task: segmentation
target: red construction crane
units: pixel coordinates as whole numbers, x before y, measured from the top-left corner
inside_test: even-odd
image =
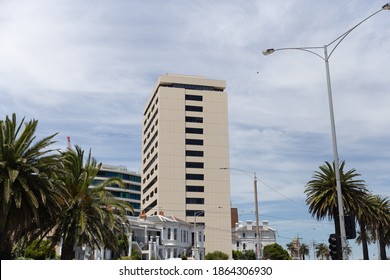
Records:
[[[71,148],[71,143],[70,136],[67,136],[67,147],[69,151]]]

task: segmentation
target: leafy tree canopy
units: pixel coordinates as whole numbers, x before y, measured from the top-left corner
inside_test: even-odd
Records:
[[[263,250],[263,259],[274,260],[289,260],[291,259],[288,253],[288,251],[283,248],[283,247],[276,243],[268,245],[266,245]]]

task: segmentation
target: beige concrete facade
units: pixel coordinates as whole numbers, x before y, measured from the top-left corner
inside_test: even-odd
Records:
[[[226,83],[220,80],[211,80],[203,77],[172,75],[162,75],[159,79],[145,107],[143,123],[142,168],[142,209],[149,215],[156,215],[160,210],[187,221],[205,224],[205,245],[206,253],[217,250],[225,252],[231,256],[230,180],[228,172],[219,168],[229,167],[228,117],[227,104],[227,95],[224,91]]]

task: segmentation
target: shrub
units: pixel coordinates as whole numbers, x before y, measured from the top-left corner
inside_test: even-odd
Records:
[[[229,258],[228,254],[225,253],[220,251],[215,251],[213,252],[207,253],[205,257],[206,260],[228,260]]]
[[[56,255],[55,249],[51,246],[50,242],[46,240],[42,240],[42,241],[35,240],[32,244],[27,247],[23,256],[27,259],[43,260],[48,259],[54,259]]]

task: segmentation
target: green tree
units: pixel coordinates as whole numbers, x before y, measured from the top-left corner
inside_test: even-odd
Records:
[[[381,260],[387,260],[386,250],[386,246],[390,246],[390,201],[388,197],[377,195],[373,195],[372,198],[374,205],[375,210],[374,211],[375,215],[372,224],[369,226],[371,231],[371,239],[378,241],[379,245],[380,257]]]
[[[325,161],[325,164],[319,167],[320,171],[315,171],[311,181],[308,182],[305,189],[306,197],[307,195],[306,202],[309,207],[309,213],[318,220],[322,220],[326,217],[330,220],[334,220],[335,224],[335,231],[336,235],[340,235],[340,230],[337,197],[336,180],[334,164]],[[344,213],[347,213],[356,215],[364,204],[366,195],[368,194],[364,180],[358,179],[356,178],[360,176],[354,168],[345,172],[344,169],[345,165],[345,161],[342,161],[339,167],[340,175],[340,180],[342,191],[342,198],[344,209]]]
[[[303,243],[299,246],[299,253],[300,259],[305,260],[305,256],[308,256],[309,254],[309,246],[307,244]]]
[[[323,243],[319,243],[315,245],[316,258],[318,259],[325,260],[323,259],[329,260],[329,249],[327,245]]]
[[[369,260],[369,256],[368,245],[369,245],[373,242],[369,235],[368,236],[366,226],[365,224],[363,228],[361,223],[359,223],[360,225],[360,231],[357,232],[357,236],[356,241],[357,244],[362,246],[363,250],[363,259],[365,260]]]
[[[53,240],[58,241],[62,240],[61,259],[73,259],[75,255],[74,248],[86,245],[93,249],[104,247],[119,252],[123,247],[117,235],[121,236],[129,230],[129,224],[125,214],[127,209],[132,210],[128,204],[113,197],[111,193],[105,189],[108,186],[114,184],[122,187],[123,183],[119,178],[110,178],[92,187],[95,177],[102,166],[91,155],[90,151],[84,164],[84,152],[79,146],[75,146],[75,149],[70,149],[63,154],[66,173],[63,179],[68,192],[68,196],[64,202],[66,206],[59,220]]]
[[[266,245],[263,249],[263,259],[274,260],[290,260],[291,258],[289,255],[288,251],[283,248],[283,247],[276,243],[268,245]]]
[[[55,249],[51,246],[51,242],[47,240],[35,240],[27,247],[24,253],[24,257],[30,259],[41,260],[50,259],[54,259],[56,255]]]
[[[206,254],[205,259],[208,260],[228,260],[229,258],[228,254],[225,253],[220,251],[213,251],[215,252],[210,252]]]
[[[232,253],[234,261],[235,260],[256,260],[256,255],[254,251],[255,250],[247,250],[243,252],[237,250],[233,250]]]
[[[369,194],[364,197],[365,198],[365,202],[358,210],[356,214],[357,219],[360,229],[357,236],[356,243],[361,244],[363,251],[363,259],[368,261],[369,257],[368,245],[374,241],[369,234],[370,230],[369,229],[374,227],[378,219],[377,218],[378,212],[377,214],[378,206],[377,202],[374,196]]]
[[[24,121],[24,119],[18,124],[15,113],[11,118],[7,116],[5,121],[0,121],[0,259],[8,259],[13,258],[13,252],[15,245],[23,239],[26,246],[33,241],[37,235],[44,234],[50,230],[57,216],[61,211],[60,199],[63,195],[63,189],[57,177],[62,169],[60,154],[57,150],[47,149],[54,143],[53,139],[56,134],[37,140],[35,134],[38,124],[37,120]]]
[[[292,257],[296,257],[298,256],[298,252],[297,243],[294,241],[291,242],[287,244],[286,245],[287,249],[289,252],[291,257],[294,258]]]

